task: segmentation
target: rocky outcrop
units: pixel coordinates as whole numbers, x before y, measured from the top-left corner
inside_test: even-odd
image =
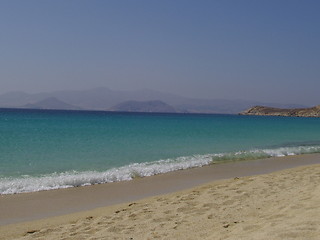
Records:
[[[173,107],[161,101],[154,100],[156,101],[127,101],[119,104],[115,106],[108,110],[114,111],[129,112],[149,112],[168,113],[175,113],[176,111]]]
[[[317,106],[309,108],[305,108],[285,109],[276,108],[261,106],[256,106],[248,109],[240,113],[240,115],[251,115],[272,116],[281,116],[302,117],[320,117],[320,105]]]

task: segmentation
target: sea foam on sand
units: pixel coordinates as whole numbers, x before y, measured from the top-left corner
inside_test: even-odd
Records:
[[[0,194],[11,194],[27,192],[34,192],[46,190],[50,190],[91,185],[111,182],[126,181],[131,180],[137,177],[144,177],[197,167],[201,167],[213,163],[217,163],[225,161],[233,161],[250,160],[274,157],[279,157],[306,154],[307,153],[320,153],[320,146],[315,145],[313,146],[304,146],[284,147],[265,149],[258,149],[226,153],[186,156],[175,158],[143,163],[135,163],[117,168],[110,169],[105,171],[88,171],[80,172],[72,171],[60,173],[55,173],[38,176],[27,176],[16,178],[0,178]]]

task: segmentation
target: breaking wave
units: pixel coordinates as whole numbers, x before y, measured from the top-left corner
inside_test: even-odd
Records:
[[[213,154],[199,155],[180,157],[174,159],[158,160],[160,161],[141,163],[136,163],[117,168],[110,169],[104,172],[94,171],[89,171],[79,172],[73,171],[61,173],[54,173],[46,175],[36,176],[25,176],[18,178],[12,178],[8,177],[4,178],[0,178],[0,194],[11,194],[27,192],[33,192],[45,190],[49,190],[82,186],[97,184],[120,181],[127,181],[139,177],[143,177],[180,170],[208,165],[214,163],[233,161],[250,160],[274,157],[279,157],[312,153],[320,153],[320,145],[314,146],[305,146],[283,147],[271,149],[259,149],[227,153]]]

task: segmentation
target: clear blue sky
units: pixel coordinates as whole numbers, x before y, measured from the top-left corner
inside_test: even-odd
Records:
[[[97,1],[93,0],[51,0],[0,0],[0,93],[16,90],[32,92],[72,89],[87,89],[102,86],[117,90],[129,90],[147,88],[191,97],[237,99],[246,99],[285,103],[320,104],[320,1],[312,0],[297,1],[293,0],[215,0],[206,1],[198,0],[148,0],[144,1],[116,0]]]

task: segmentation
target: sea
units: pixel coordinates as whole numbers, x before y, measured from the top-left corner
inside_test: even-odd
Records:
[[[0,194],[11,194],[82,186],[119,181],[125,181],[178,170],[204,166],[221,162],[249,160],[320,152],[320,118],[307,118],[208,114],[138,113],[130,113],[95,111],[68,111],[48,110],[0,109]]]

